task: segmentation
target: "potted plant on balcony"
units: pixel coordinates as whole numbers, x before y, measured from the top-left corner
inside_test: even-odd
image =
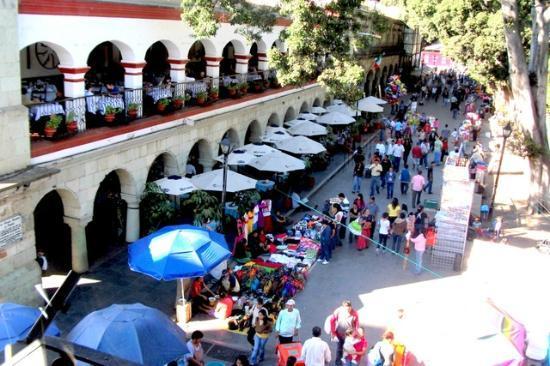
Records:
[[[207,92],[205,91],[199,91],[196,96],[196,100],[197,104],[202,106],[203,105],[206,103],[208,96]]]
[[[118,113],[120,109],[112,106],[106,106],[105,109],[105,113],[104,118],[106,122],[110,123],[114,122],[114,121],[116,117],[116,113]]]
[[[254,80],[253,87],[255,92],[262,92],[263,90],[263,82],[260,80],[256,80],[255,82]]]
[[[238,97],[238,95],[237,91],[238,87],[237,84],[230,84],[226,86],[227,92],[228,90],[228,95],[231,97]]]
[[[263,82],[263,85],[264,89],[268,89],[270,86],[270,81],[266,79],[265,79],[261,82]]]
[[[172,104],[175,110],[177,110],[181,109],[184,103],[185,97],[184,95],[181,95],[174,97],[172,101]]]
[[[62,117],[58,115],[52,114],[46,124],[44,129],[44,133],[47,138],[51,138],[53,137],[62,121]]]
[[[238,86],[239,90],[242,95],[246,95],[248,90],[249,85],[248,84],[247,82],[241,82],[243,83],[239,83]]]
[[[214,101],[218,100],[219,96],[219,88],[217,87],[213,87],[210,89],[209,98],[213,101]]]
[[[162,98],[158,100],[157,105],[157,110],[160,112],[164,112],[166,108],[170,103],[170,100],[167,98]]]
[[[76,121],[74,112],[70,111],[67,115],[65,124],[66,124],[67,131],[72,134],[78,132],[78,125]]]
[[[135,120],[137,117],[139,108],[139,104],[135,103],[129,103],[127,111],[128,115],[131,120]]]

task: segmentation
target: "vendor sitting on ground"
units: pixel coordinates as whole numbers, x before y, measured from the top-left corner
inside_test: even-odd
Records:
[[[254,231],[249,235],[248,242],[248,247],[250,251],[251,255],[252,258],[256,258],[261,255],[267,252],[267,247],[265,243],[261,243],[258,231]]]
[[[245,238],[241,238],[241,239],[235,242],[235,246],[233,252],[233,257],[235,260],[239,260],[244,259],[248,257],[247,253],[248,243],[247,245],[247,240]]]
[[[286,225],[290,224],[289,223],[286,217],[278,210],[277,210],[275,215],[274,218],[275,219],[274,226],[275,232],[279,233],[284,232],[285,232]]]
[[[215,318],[224,320],[228,318],[232,315],[233,307],[234,303],[230,294],[223,292],[220,293],[220,297],[216,305],[214,312],[214,316]]]
[[[192,283],[189,297],[192,303],[192,313],[195,314],[200,312],[207,313],[211,311],[212,307],[211,302],[208,296],[215,297],[214,292],[210,290],[210,288],[204,284],[204,281],[202,277],[197,277]]]
[[[218,286],[218,291],[221,297],[221,293],[236,294],[240,293],[240,285],[238,280],[229,268],[222,271],[222,276],[219,281]]]

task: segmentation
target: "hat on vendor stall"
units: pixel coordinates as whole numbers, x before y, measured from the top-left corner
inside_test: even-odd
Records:
[[[291,306],[295,305],[295,301],[293,299],[289,299],[286,303],[286,305],[293,305]]]

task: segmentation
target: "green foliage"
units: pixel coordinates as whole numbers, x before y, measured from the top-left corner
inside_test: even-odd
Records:
[[[154,232],[160,228],[169,224],[173,218],[175,213],[175,210],[169,198],[157,184],[152,182],[146,184],[146,186],[140,202],[141,222],[143,231],[147,234]]]
[[[109,105],[105,107],[105,115],[113,115],[121,112],[122,110],[121,108],[115,107]]]
[[[512,135],[508,138],[506,146],[515,154],[522,157],[526,157],[531,159],[535,159],[540,157],[544,153],[544,149],[542,145],[536,143],[530,135],[531,134],[526,134],[518,123],[515,123],[506,119],[502,119],[497,123],[504,128],[509,122],[512,127]]]
[[[255,40],[259,40],[262,33],[270,31],[276,20],[276,9],[268,6],[263,6],[253,5],[245,1],[235,0],[182,0],[181,4],[182,12],[182,20],[185,22],[193,29],[195,37],[200,38],[214,37],[219,29],[219,20],[216,13],[222,13],[225,18],[226,15],[230,24],[237,26],[237,32],[241,34],[250,41]]]
[[[58,115],[52,114],[49,119],[46,123],[46,127],[48,128],[57,129],[61,123],[62,121],[62,117]]]
[[[167,98],[161,98],[163,99],[159,99],[157,103],[159,105],[163,105],[165,107],[169,105],[170,104],[170,100]]]
[[[326,69],[318,78],[318,82],[325,87],[329,94],[335,98],[340,99],[352,105],[363,96],[363,91],[359,83],[365,79],[365,72],[363,68],[348,61],[342,61],[336,60],[333,67]]]
[[[255,190],[250,190],[248,191],[243,191],[235,193],[234,197],[233,202],[237,205],[239,213],[241,216],[253,208],[256,204],[261,198],[259,193]]]
[[[202,190],[198,190],[191,193],[189,198],[183,203],[185,208],[193,211],[195,223],[201,224],[209,220],[218,221],[222,218],[220,207],[220,203],[216,197]]]

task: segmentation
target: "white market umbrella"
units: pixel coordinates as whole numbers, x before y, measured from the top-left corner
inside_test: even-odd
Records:
[[[301,113],[298,115],[298,119],[303,119],[307,120],[314,121],[318,118],[319,118],[319,116],[312,113]]]
[[[265,134],[262,138],[262,141],[268,143],[276,143],[292,137],[292,136],[285,128],[281,127],[274,127],[268,126],[266,130]]]
[[[293,135],[312,136],[316,136],[327,135],[328,131],[327,131],[326,127],[310,121],[302,120],[292,126],[292,127],[288,128],[288,132],[289,132]]]
[[[382,105],[387,104],[387,101],[384,100],[373,96],[368,96],[370,97],[363,98],[358,102],[365,101],[372,104]]]
[[[305,164],[302,160],[281,152],[278,152],[270,154],[254,159],[248,165],[260,171],[266,171],[271,172],[284,173],[292,171],[301,170],[305,169]]]
[[[289,152],[295,154],[317,154],[326,151],[323,145],[307,137],[303,136],[296,136],[276,143],[277,148],[281,150]]]
[[[255,158],[261,156],[277,151],[279,151],[267,145],[263,144],[247,144],[247,145],[240,147],[236,149],[228,155],[228,165],[245,165]],[[225,156],[221,155],[216,158],[217,161],[223,162]]]
[[[311,108],[311,113],[318,114],[322,114],[327,112],[328,111],[324,108],[319,106],[315,106]]]
[[[328,112],[336,112],[344,114],[350,116],[355,116],[358,114],[357,110],[356,110],[345,104],[341,104],[337,105],[334,105],[327,107]]]
[[[223,169],[218,169],[197,175],[191,178],[192,183],[199,188],[206,191],[222,191],[223,187]],[[226,192],[235,192],[253,189],[255,189],[257,181],[256,180],[230,170],[227,170],[227,183]]]
[[[344,104],[343,100],[337,99],[335,99],[332,101],[332,105],[335,105]]]
[[[299,123],[305,120],[301,119],[292,119],[294,120],[286,121],[285,120],[284,124],[290,127],[294,126],[294,125]]]
[[[177,196],[182,195],[193,192],[197,189],[190,180],[184,177],[180,177],[177,179],[173,179],[166,177],[153,182],[158,185],[166,194],[171,195]]]
[[[317,123],[329,125],[347,125],[355,122],[354,118],[348,115],[338,112],[330,112],[320,117],[317,121]]]
[[[383,107],[377,104],[370,102],[365,100],[368,98],[364,98],[358,101],[358,109],[365,112],[376,113],[384,112],[383,111]]]

